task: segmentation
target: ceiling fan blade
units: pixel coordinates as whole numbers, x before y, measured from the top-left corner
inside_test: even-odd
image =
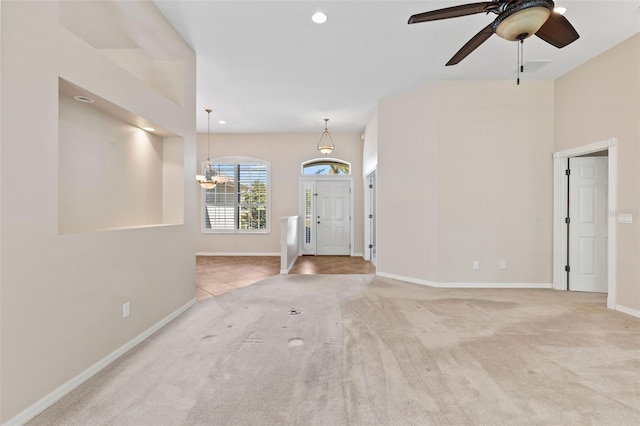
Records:
[[[464,16],[486,12],[499,8],[502,1],[488,1],[484,2],[474,3],[456,6],[435,10],[413,15],[409,19],[408,23],[411,24],[446,19]]]
[[[461,61],[471,53],[483,43],[494,33],[493,31],[492,24],[490,24],[484,28],[466,43],[449,61],[446,65],[447,66],[455,65]]]
[[[536,33],[537,36],[548,43],[558,48],[562,48],[575,41],[580,37],[576,30],[564,16],[553,11],[545,23]]]

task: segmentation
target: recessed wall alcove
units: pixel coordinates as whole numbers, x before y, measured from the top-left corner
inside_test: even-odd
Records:
[[[162,38],[162,34],[156,32],[155,26],[144,13],[140,13],[138,2],[127,1],[121,2],[93,1],[66,1],[59,4],[59,21],[61,25],[148,86],[179,106],[184,106],[185,86],[185,68],[184,63],[173,43]]]
[[[184,145],[183,138],[78,86],[59,78],[58,153],[58,234],[82,233],[101,230],[165,225],[183,223],[184,171]],[[154,131],[145,131],[141,127],[152,127]],[[79,95],[85,102],[76,100]],[[86,102],[87,98],[94,102]]]

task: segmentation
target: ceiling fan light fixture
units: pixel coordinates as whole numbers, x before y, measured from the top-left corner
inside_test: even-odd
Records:
[[[560,14],[560,15],[564,15],[566,13],[567,9],[564,7],[555,7],[554,10],[554,12]]]
[[[533,35],[545,24],[551,13],[551,9],[543,5],[544,6],[529,7],[512,13],[504,12],[509,14],[500,20],[500,15],[496,20],[495,33],[502,38],[509,41],[516,41],[525,39]]]
[[[480,30],[477,34],[467,41],[446,64],[446,66],[456,65],[474,51],[495,34],[508,41],[519,41],[519,58],[522,59],[522,49],[523,41],[534,34],[545,42],[558,48],[562,48],[576,41],[580,36],[568,20],[559,13],[554,10],[555,5],[553,0],[494,0],[471,3],[434,10],[412,15],[409,19],[409,24],[455,18],[483,13],[493,13],[498,15],[493,22]]]

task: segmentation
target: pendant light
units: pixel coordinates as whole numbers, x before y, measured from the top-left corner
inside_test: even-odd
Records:
[[[317,148],[322,154],[326,155],[331,153],[335,148],[332,138],[328,130],[327,126],[329,119],[325,117],[325,127],[324,131],[321,136],[320,140],[317,146]]]
[[[226,183],[228,179],[226,177],[222,176],[220,172],[215,170],[215,167],[211,160],[210,153],[210,114],[212,110],[208,108],[204,110],[208,113],[207,121],[208,119],[207,128],[207,153],[208,151],[207,160],[205,166],[205,175],[196,175],[196,181],[200,184],[202,188],[207,189],[213,189],[219,183]]]

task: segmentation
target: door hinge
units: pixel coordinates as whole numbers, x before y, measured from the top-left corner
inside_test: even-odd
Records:
[[[565,267],[565,272],[570,272],[570,267],[571,266],[567,265]]]
[[[369,188],[372,189],[373,189],[373,184],[369,184]]]
[[[369,214],[368,218],[369,216],[369,219],[371,219],[373,218],[373,214]]]
[[[565,175],[569,176],[571,174],[571,170],[570,169],[566,169],[565,171]]]
[[[371,244],[369,244],[368,248],[371,249],[373,248],[373,245]]]
[[[570,217],[566,217],[565,219],[565,223],[568,224],[570,224]]]

